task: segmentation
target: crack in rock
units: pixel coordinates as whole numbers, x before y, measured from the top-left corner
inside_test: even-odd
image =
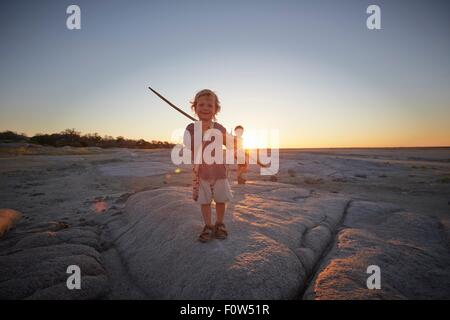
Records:
[[[324,260],[320,268],[303,296],[307,299],[450,299],[450,253],[448,239],[445,229],[439,228],[441,223],[437,218],[405,211],[389,204],[364,201],[353,201],[337,236],[336,241]],[[381,288],[377,290],[369,290],[366,285],[366,281],[369,276],[366,272],[369,265],[376,265],[380,267],[381,273]]]

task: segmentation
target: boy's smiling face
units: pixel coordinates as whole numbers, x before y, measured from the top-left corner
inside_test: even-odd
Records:
[[[197,114],[200,120],[204,121],[208,121],[212,120],[216,113],[216,104],[215,97],[210,95],[205,95],[200,97],[199,96],[196,106],[195,111]]]

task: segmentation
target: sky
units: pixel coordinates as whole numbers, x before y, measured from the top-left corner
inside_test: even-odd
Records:
[[[1,1],[0,8],[0,131],[11,130],[28,134],[59,132],[69,127],[82,132],[149,140],[170,140],[174,130],[184,128],[189,122],[148,90],[149,85],[186,111],[190,112],[190,102],[199,89],[210,88],[218,94],[222,107],[217,120],[229,129],[242,124],[248,133],[263,130],[279,130],[280,147],[375,147],[450,146],[450,1],[391,0],[253,1],[197,1],[115,1],[85,0],[31,1]],[[69,30],[66,26],[66,7],[76,3],[81,9],[81,30]],[[370,30],[366,27],[367,7],[375,3],[381,8],[381,30]]]

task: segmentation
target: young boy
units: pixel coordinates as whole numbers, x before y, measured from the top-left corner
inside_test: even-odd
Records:
[[[225,164],[221,164],[215,163],[207,165],[202,157],[202,163],[194,166],[194,173],[199,180],[198,185],[198,197],[196,200],[201,206],[201,211],[205,225],[199,237],[199,241],[204,242],[211,240],[214,236],[219,239],[225,239],[228,234],[224,222],[224,217],[226,206],[226,202],[230,201],[232,197],[230,186],[227,177],[227,172]],[[216,94],[208,88],[200,91],[196,94],[191,106],[201,123],[202,136],[209,129],[215,128],[222,132],[222,145],[226,143],[226,137],[227,133],[225,128],[215,121],[215,117],[220,110],[220,103]],[[190,136],[191,150],[194,151],[194,123],[190,123],[186,129]],[[211,216],[211,202],[213,199],[216,204],[216,222],[213,226]],[[202,141],[202,156],[204,149],[213,141]],[[194,152],[192,153],[194,158]]]

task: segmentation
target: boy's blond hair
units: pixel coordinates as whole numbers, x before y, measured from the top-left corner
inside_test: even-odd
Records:
[[[196,108],[198,101],[199,98],[203,96],[213,96],[215,99],[216,104],[215,113],[213,119],[216,120],[216,119],[215,115],[219,112],[221,108],[219,99],[216,93],[213,91],[209,89],[203,89],[199,91],[198,91],[195,96],[193,101],[189,102],[191,103],[191,108],[194,112],[195,113],[196,112]]]

